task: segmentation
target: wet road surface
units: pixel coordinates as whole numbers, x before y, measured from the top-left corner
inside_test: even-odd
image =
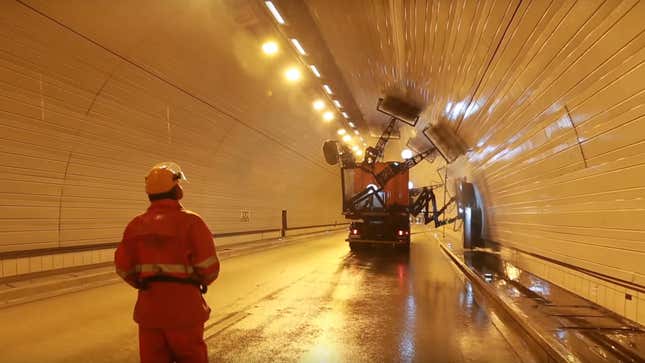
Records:
[[[452,250],[463,257],[463,261],[485,281],[498,291],[498,295],[503,297],[508,305],[513,306],[525,316],[529,317],[529,321],[554,345],[559,346],[567,353],[569,361],[590,362],[645,362],[645,330],[639,325],[605,308],[519,268],[503,258],[504,254],[497,248],[481,248],[463,251],[457,247]]]
[[[410,256],[385,249],[352,254],[344,241],[344,233],[335,233],[294,244],[225,260],[222,265],[222,275],[205,297],[213,310],[205,332],[211,362],[281,361],[318,362],[376,362],[405,361],[432,362],[509,362],[534,361],[517,335],[482,304],[480,297],[446,257],[435,241],[425,234],[414,234]],[[131,314],[136,292],[123,284],[115,284],[0,310],[0,362],[138,362],[136,330]]]

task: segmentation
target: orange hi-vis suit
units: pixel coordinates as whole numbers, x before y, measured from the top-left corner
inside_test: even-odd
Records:
[[[173,199],[153,200],[147,211],[133,219],[127,226],[122,241],[115,252],[115,261],[117,272],[125,281],[139,290],[137,302],[134,311],[134,320],[139,324],[140,354],[142,362],[207,362],[208,358],[203,336],[203,324],[209,317],[210,309],[201,295],[200,286],[206,287],[217,278],[220,267],[212,235],[200,216],[184,209],[178,201]]]

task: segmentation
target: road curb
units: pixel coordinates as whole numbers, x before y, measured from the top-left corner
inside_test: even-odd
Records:
[[[439,242],[441,248],[455,264],[466,276],[470,281],[476,284],[485,295],[493,301],[519,325],[549,357],[552,362],[563,363],[568,363],[578,361],[560,346],[552,344],[539,330],[524,318],[521,312],[514,307],[508,304],[497,294],[496,290],[487,283],[454,254],[452,250],[443,243]]]

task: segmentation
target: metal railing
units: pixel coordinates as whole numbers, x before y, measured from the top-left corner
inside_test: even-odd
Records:
[[[16,251],[0,252],[0,260],[18,258],[33,257],[56,254],[83,252],[114,248],[118,246],[119,242],[111,242],[107,243],[66,246]],[[269,233],[274,232],[284,232],[288,231],[327,227],[340,227],[349,225],[349,223],[335,223],[331,224],[327,224],[293,227],[284,229],[280,228],[275,228],[255,230],[213,233],[213,238],[221,238],[255,234]]]

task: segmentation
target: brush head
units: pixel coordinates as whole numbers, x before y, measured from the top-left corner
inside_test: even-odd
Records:
[[[415,126],[418,121],[422,109],[408,102],[392,96],[385,96],[384,98],[380,98],[377,104],[377,110],[385,114],[395,118],[412,126]]]
[[[446,161],[448,163],[452,162],[467,151],[467,148],[465,144],[448,123],[439,123],[435,125],[431,125],[423,131],[424,135],[431,141]]]

